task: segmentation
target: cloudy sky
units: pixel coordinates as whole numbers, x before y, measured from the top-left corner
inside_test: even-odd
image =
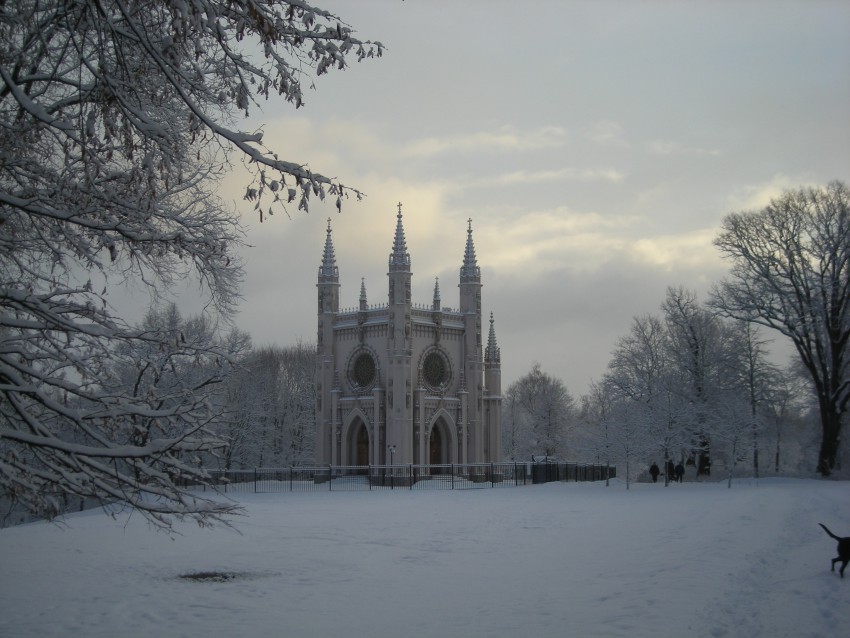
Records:
[[[503,389],[539,362],[544,370],[562,379],[576,397],[605,372],[610,352],[636,315],[658,312],[668,285],[682,285],[704,295],[727,270],[711,242],[725,213],[761,207],[785,188],[850,178],[850,3],[837,1],[759,2],[416,0],[317,0],[317,5],[335,12],[365,39],[380,40],[387,48],[385,56],[318,78],[302,109],[269,102],[244,127],[263,125],[266,143],[287,158],[366,192],[363,202],[347,201],[339,215],[331,204],[314,203],[309,214],[278,215],[262,223],[241,196],[245,185],[237,170],[223,185],[222,194],[237,205],[249,227],[244,298],[237,324],[259,344],[315,340],[316,279],[328,216],[332,219],[343,306],[356,306],[363,276],[370,303],[385,303],[387,261],[400,201],[412,264],[414,302],[430,304],[435,277],[439,277],[443,304],[457,307],[457,279],[466,237],[466,220],[472,217],[477,255],[482,271],[484,312],[494,312],[503,365]]]

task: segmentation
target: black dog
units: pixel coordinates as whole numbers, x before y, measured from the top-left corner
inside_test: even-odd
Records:
[[[845,568],[850,560],[850,537],[839,537],[832,533],[826,526],[821,523],[819,524],[829,536],[838,541],[838,545],[837,549],[838,553],[838,557],[832,559],[832,564],[831,568],[834,572],[835,564],[840,561],[842,565],[839,571],[842,578],[843,578]]]

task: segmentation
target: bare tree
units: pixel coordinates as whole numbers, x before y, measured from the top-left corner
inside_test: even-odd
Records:
[[[244,237],[236,215],[215,198],[215,184],[235,155],[254,171],[245,195],[262,215],[289,203],[306,210],[311,196],[335,196],[338,207],[348,192],[343,186],[263,147],[261,132],[241,132],[230,125],[257,100],[273,96],[301,106],[303,79],[382,52],[382,44],[360,41],[337,16],[301,1],[143,0],[20,0],[4,4],[0,16],[0,490],[38,514],[54,516],[60,495],[72,494],[126,502],[167,527],[173,514],[210,522],[233,510],[232,504],[197,498],[180,486],[184,479],[205,480],[184,459],[216,443],[209,435],[210,406],[189,393],[164,403],[143,393],[121,392],[113,363],[122,343],[132,350],[163,343],[161,334],[131,327],[113,312],[106,294],[111,286],[132,279],[153,291],[190,276],[196,277],[210,298],[209,308],[226,316],[237,303],[242,266],[235,251]],[[148,423],[149,433],[129,433],[131,423]]]
[[[792,341],[813,383],[820,412],[821,440],[816,471],[827,477],[835,470],[842,427],[850,400],[850,226],[850,192],[845,184],[833,181],[825,188],[809,188],[787,192],[759,212],[729,214],[724,220],[722,230],[715,243],[725,256],[732,260],[731,276],[714,289],[711,305],[724,315],[775,329]]]

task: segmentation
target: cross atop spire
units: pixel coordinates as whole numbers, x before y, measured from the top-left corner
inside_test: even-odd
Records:
[[[393,246],[393,250],[389,257],[389,265],[391,270],[409,270],[410,266],[410,256],[407,249],[402,219],[401,203],[399,202],[398,207],[397,222]]]
[[[339,274],[335,259],[335,253],[332,239],[331,220],[329,217],[327,223],[326,239],[323,254],[322,263],[319,269],[319,275],[320,279],[337,278]]]

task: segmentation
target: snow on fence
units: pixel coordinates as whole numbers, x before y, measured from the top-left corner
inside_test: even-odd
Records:
[[[260,468],[245,470],[208,470],[214,486],[223,492],[253,492],[258,493],[300,491],[356,491],[398,489],[416,490],[471,489],[509,487],[557,481],[583,482],[604,480],[616,477],[616,468],[612,466],[549,461],[541,462],[428,465],[318,466],[314,467]]]

